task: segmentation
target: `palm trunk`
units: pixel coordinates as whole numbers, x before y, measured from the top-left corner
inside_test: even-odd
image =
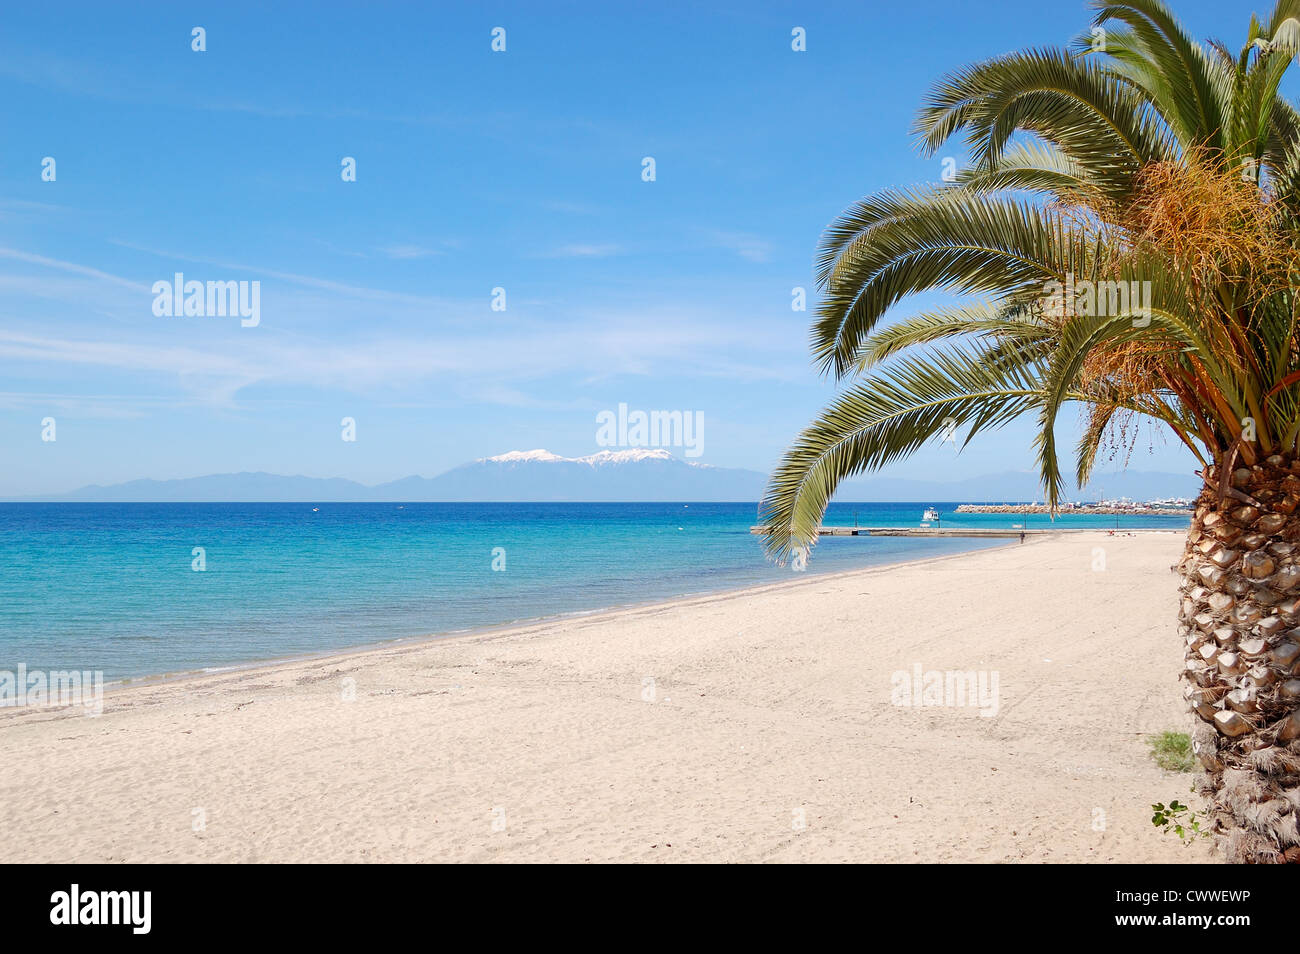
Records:
[[[1210,800],[1213,826],[1229,861],[1243,863],[1300,862],[1300,659],[1300,566],[1300,513],[1300,461],[1274,456],[1252,467],[1236,467],[1225,486],[1220,486],[1221,461],[1207,473],[1207,485],[1199,497],[1180,569],[1183,577],[1180,630],[1187,644],[1185,695],[1198,718],[1192,744],[1205,771],[1200,790]]]

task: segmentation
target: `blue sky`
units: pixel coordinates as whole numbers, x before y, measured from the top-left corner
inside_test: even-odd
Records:
[[[835,389],[810,364],[806,313],[791,311],[791,288],[814,290],[813,255],[821,231],[847,204],[879,188],[938,180],[941,160],[921,157],[908,130],[927,86],[947,70],[1019,47],[1066,43],[1089,19],[1080,2],[969,3],[726,4],[114,4],[7,7],[0,22],[0,496],[59,491],[87,484],[247,470],[377,481],[439,472],[473,458],[540,446],[568,456],[595,452],[596,413],[618,406],[703,412],[705,463],[765,470]],[[261,282],[261,325],[244,329],[236,318],[156,318],[151,285],[179,271],[189,280]],[[888,472],[939,480],[1033,466],[1029,422],[986,437],[955,458],[950,446],[928,450]],[[1198,0],[1173,5],[1192,30],[1239,45],[1252,5]],[[1192,459],[1159,433],[1140,442],[1131,467],[1188,470]],[[41,418],[57,419],[57,441],[41,442]],[[357,182],[341,181],[342,157],[356,158]],[[806,28],[807,52],[790,50],[793,27]],[[355,418],[357,441],[341,441],[341,418]],[[491,51],[492,28],[506,28],[506,52]],[[194,26],[206,29],[206,52],[190,50]],[[642,181],[642,157],[655,157],[656,181]],[[56,159],[56,181],[41,181],[45,156]],[[506,311],[490,308],[495,287],[506,289]]]

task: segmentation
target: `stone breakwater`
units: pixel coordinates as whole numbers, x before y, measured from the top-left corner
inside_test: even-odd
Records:
[[[1107,515],[1189,515],[1192,511],[1188,509],[1136,505],[1127,507],[1107,506],[1084,506],[1062,507],[1057,514]],[[1049,514],[1051,509],[1045,504],[962,504],[955,508],[955,513],[988,514]]]

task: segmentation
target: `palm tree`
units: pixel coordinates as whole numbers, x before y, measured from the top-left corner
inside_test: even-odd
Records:
[[[796,439],[770,480],[761,509],[769,553],[781,562],[815,544],[818,524],[839,481],[903,457],[947,433],[962,442],[1028,413],[1037,417],[1036,451],[1047,500],[1056,508],[1064,485],[1053,426],[1066,403],[1086,409],[1073,479],[1084,485],[1102,448],[1126,446],[1134,422],[1163,422],[1201,463],[1203,481],[1182,560],[1180,631],[1187,648],[1185,697],[1198,717],[1194,740],[1216,829],[1230,861],[1300,861],[1300,631],[1300,423],[1300,347],[1296,339],[1300,234],[1300,112],[1278,94],[1282,77],[1300,45],[1300,0],[1281,0],[1266,24],[1253,18],[1242,50],[1192,40],[1160,0],[1098,0],[1093,28],[1070,49],[1032,49],[980,63],[947,76],[933,88],[916,124],[922,147],[930,155],[961,133],[971,157],[953,183],[872,195],[849,208],[824,234],[818,261],[822,297],[811,333],[819,367],[848,386]],[[954,293],[962,303],[882,325],[881,320],[901,299],[930,289]]]

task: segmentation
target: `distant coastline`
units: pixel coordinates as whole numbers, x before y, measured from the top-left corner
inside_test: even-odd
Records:
[[[1064,507],[1059,512],[1081,515],[1116,516],[1131,516],[1172,515],[1191,516],[1192,508],[1159,506],[1147,504],[1123,505],[1099,505],[1081,504]],[[1049,514],[1053,512],[1050,506],[1043,504],[960,504],[953,512],[971,514]]]
[[[30,496],[0,496],[6,502],[146,503],[445,502],[724,502],[757,501],[764,495],[768,475],[758,471],[714,466],[680,459],[661,449],[634,449],[567,458],[542,450],[509,453],[470,462],[433,477],[410,476],[369,486],[341,477],[313,477],[255,472],[229,473],[170,479],[142,479]],[[950,482],[881,477],[844,482],[836,495],[842,501],[938,503],[943,502],[992,503],[1035,500],[1042,493],[1039,474],[1007,471]],[[1202,489],[1200,479],[1188,474],[1129,471],[1098,476],[1088,488],[1067,491],[1071,498],[1105,504],[1124,500],[1153,501],[1163,497],[1193,498]]]

